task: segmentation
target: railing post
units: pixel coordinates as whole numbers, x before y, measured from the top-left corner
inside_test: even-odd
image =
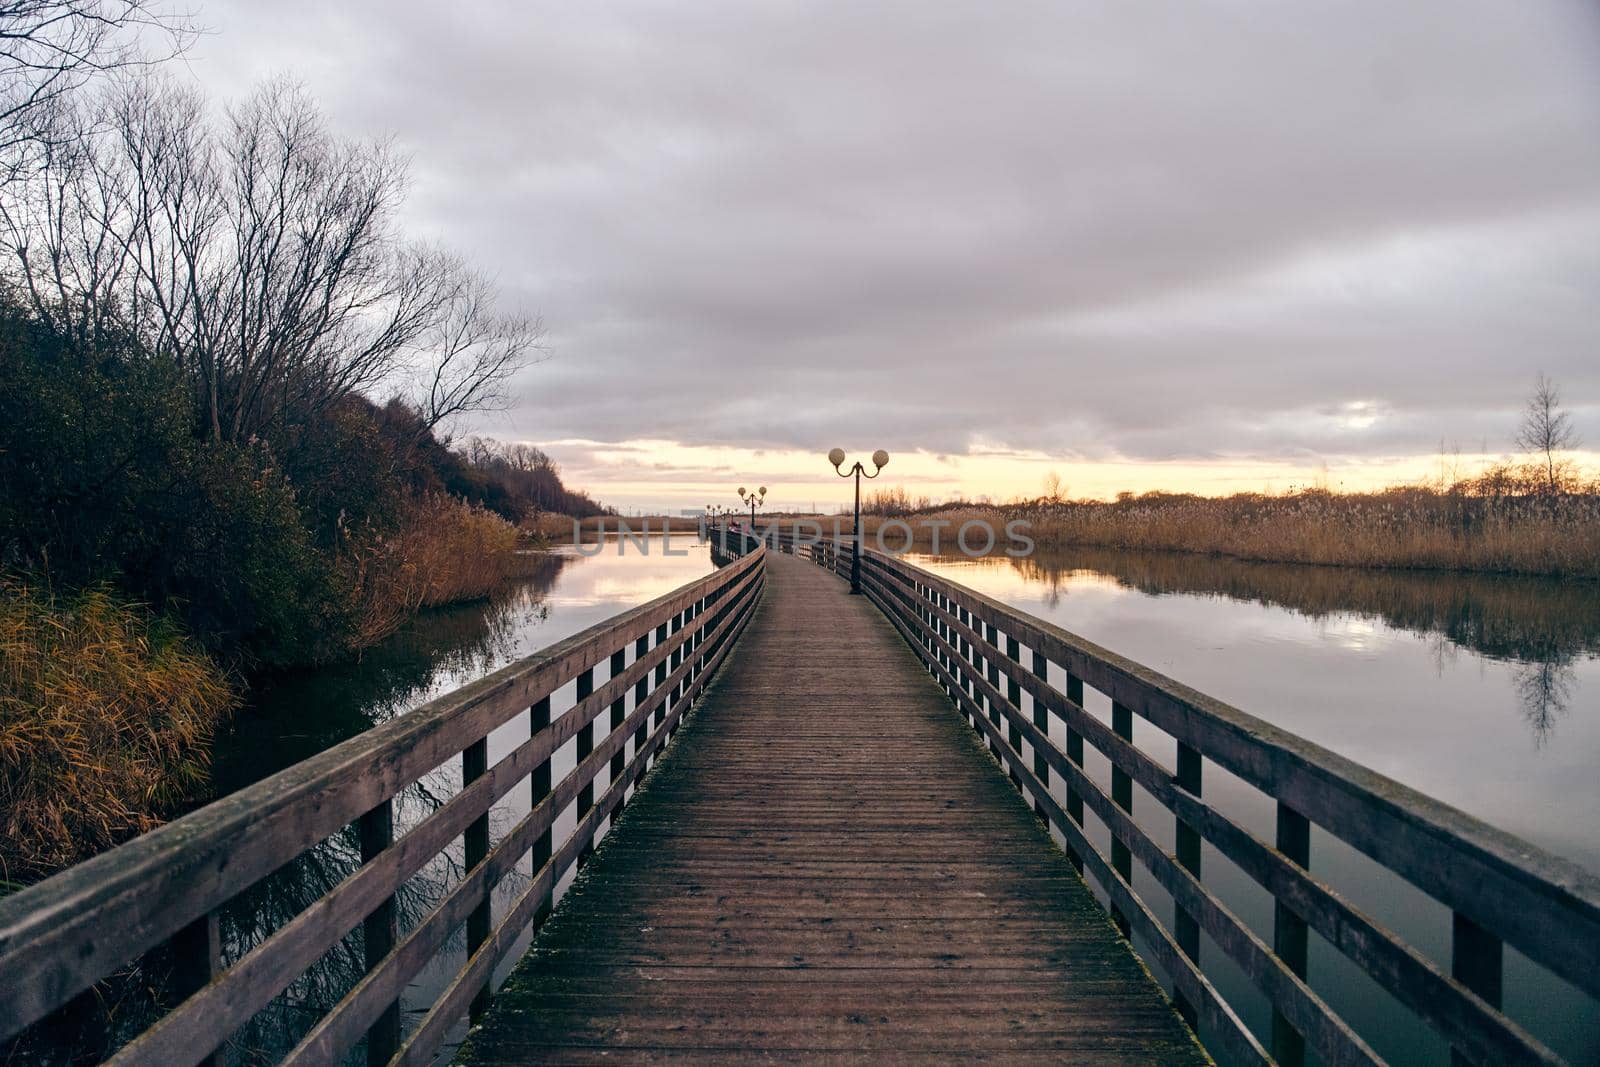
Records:
[[[1503,984],[1503,945],[1500,939],[1459,911],[1452,911],[1452,976],[1498,1011],[1502,1007]],[[1461,1065],[1472,1062],[1452,1047],[1452,1065]]]
[[[173,969],[170,981],[171,992],[183,1000],[204,988],[221,969],[221,944],[219,922],[215,912],[208,912],[174,933],[170,942],[173,958]],[[213,1049],[199,1063],[208,1067],[214,1067],[222,1061]],[[398,1036],[398,1013],[396,1008],[395,1021]],[[373,963],[369,957],[367,966],[370,970]],[[390,1046],[390,1056],[397,1044]]]
[[[975,715],[985,714],[984,701],[975,691],[973,683],[973,675],[980,660],[976,646],[963,634],[959,639],[959,650],[958,679],[961,691],[971,698],[976,709]],[[965,607],[956,606],[956,614],[961,624],[969,630],[973,629],[973,620]],[[998,750],[992,739],[986,741],[990,751],[995,754]],[[974,727],[982,734],[981,726],[974,720]]]
[[[936,624],[936,631],[944,642],[948,643],[953,640],[947,621],[941,616]],[[960,709],[959,701],[955,701],[953,686],[948,681],[941,677],[939,684],[951,701],[955,703],[964,721],[966,717],[964,710]],[[952,669],[949,656],[945,650],[941,649],[937,657],[940,665],[948,672]],[[942,611],[946,610],[945,605],[945,599],[942,593],[936,592],[933,595],[933,603]]]
[[[1274,901],[1274,951],[1293,974],[1304,979],[1307,973],[1308,938],[1307,924],[1282,903]],[[1276,847],[1287,859],[1303,868],[1309,868],[1310,823],[1307,819],[1281,801],[1277,805]],[[1305,1062],[1305,1041],[1283,1014],[1274,1007],[1272,1015],[1273,1056],[1283,1067],[1299,1067]]]
[[[998,693],[1000,680],[999,674],[998,653],[1000,647],[997,627],[986,624],[980,624],[980,631],[984,636],[989,646],[996,651],[985,654],[982,659],[983,669],[990,688]],[[987,703],[991,723],[997,727],[1002,725],[1003,717],[1002,708],[991,698]]]
[[[1112,764],[1112,799],[1115,805],[1131,815],[1132,811],[1132,783],[1130,775],[1113,759]],[[1111,844],[1111,859],[1113,868],[1120,877],[1131,886],[1132,882],[1131,852],[1129,846],[1113,833]],[[1131,744],[1133,735],[1133,715],[1131,709],[1113,701],[1113,732]],[[1114,920],[1124,937],[1129,937],[1129,919],[1113,906],[1112,911]]]
[[[551,756],[547,756],[530,773],[530,808],[535,808],[551,794],[553,784]],[[553,852],[553,826],[544,830],[534,842],[530,851],[532,870],[534,877],[551,860]],[[532,705],[529,712],[530,738],[536,736],[551,725],[551,699],[547,695]],[[554,883],[536,911],[531,929],[537,931],[548,916],[552,907]]]
[[[1082,770],[1085,764],[1083,735],[1068,725],[1067,730],[1067,754],[1069,761]],[[1081,828],[1084,824],[1084,811],[1082,797],[1069,780],[1066,791],[1066,804],[1068,816]],[[1084,686],[1081,679],[1068,672],[1066,676],[1066,697],[1082,709],[1084,697]],[[1076,871],[1082,876],[1084,868],[1083,858],[1068,844],[1067,853]]]
[[[575,766],[580,764],[593,752],[595,736],[593,719],[578,729],[576,739]],[[578,790],[576,816],[579,821],[594,807],[594,782],[591,776]],[[579,704],[592,695],[594,687],[594,669],[591,667],[577,675],[575,700]],[[578,857],[579,866],[586,864],[593,847],[593,838],[581,845]]]
[[[976,701],[979,708],[983,709],[991,724],[996,726],[1000,725],[1000,710],[994,702],[982,696],[977,684],[977,679],[984,677],[988,664],[979,642],[974,640],[971,645],[971,666],[969,691]],[[987,628],[972,615],[964,611],[964,622],[975,631],[979,638],[987,637]],[[1001,758],[1001,747],[998,741],[991,737],[988,743],[990,751],[999,759]],[[994,680],[998,682],[997,672]]]
[[[1035,727],[1047,738],[1049,733],[1048,705],[1036,695],[1032,700],[1032,720]],[[1035,649],[1032,653],[1031,672],[1042,684],[1048,684],[1048,661],[1041,652]],[[1034,756],[1034,767],[1035,775],[1048,791],[1050,783],[1050,770],[1049,763],[1040,750],[1036,749]],[[1042,802],[1036,799],[1034,806],[1036,815],[1049,826],[1048,811]]]
[[[1023,741],[1021,730],[1014,716],[1021,716],[1021,687],[1014,675],[1008,671],[1006,681],[1006,696],[1012,712],[1007,718],[1009,726],[1008,739],[1016,761],[1013,765],[1013,780],[1019,790],[1024,792],[1021,780],[1021,765]],[[1017,664],[1020,657],[1020,646],[1016,638],[1007,635],[1005,641],[1005,655],[1012,664]]]
[[[649,672],[643,672],[635,684],[634,695],[634,710],[644,706],[649,694]],[[635,733],[633,743],[633,754],[636,758],[643,749],[648,732],[648,722],[641,722]],[[648,632],[635,640],[635,661],[637,662],[645,657],[650,649],[650,636]]]
[[[916,600],[917,617],[919,621],[918,634],[919,643],[923,646],[925,668],[931,656],[933,643],[929,632],[931,628],[931,614],[928,606],[926,590],[922,583],[913,581],[913,588]]]
[[[969,666],[972,655],[970,646],[964,633],[956,633],[956,645],[959,662],[954,666],[957,683],[962,692],[970,694]],[[961,625],[967,625],[969,621],[965,609],[951,602],[956,619]]]
[[[485,885],[481,901],[470,912],[467,919],[467,953],[470,958],[488,939],[491,927],[492,887]],[[470,823],[464,834],[465,868],[468,874],[483,862],[489,851],[489,815],[487,810]],[[471,743],[462,753],[463,789],[487,772],[487,737]],[[470,1006],[469,1014],[472,1021],[477,1021],[488,1007],[490,990],[487,982],[475,994]]]
[[[1202,793],[1202,759],[1199,751],[1181,741],[1177,743],[1177,772],[1174,780],[1178,788],[1198,799]],[[1176,819],[1176,850],[1178,862],[1199,881],[1201,874],[1201,835],[1181,818]],[[1200,928],[1194,916],[1175,904],[1174,933],[1179,948],[1189,959],[1198,965],[1200,958]],[[1192,1031],[1198,1027],[1196,1008],[1179,992],[1175,997],[1175,1006]]]
[[[623,724],[626,718],[627,691],[621,690],[610,706],[610,733],[615,733]],[[626,741],[625,738],[610,761],[610,783],[614,783],[622,776],[626,763]],[[613,652],[610,658],[610,678],[615,679],[624,674],[626,667],[626,648]],[[624,800],[620,796],[608,815],[608,821],[613,825],[622,808]]]
[[[374,970],[393,949],[398,938],[398,916],[395,896],[389,895],[363,920],[363,944],[364,966],[367,972]],[[398,1050],[400,1041],[400,1005],[397,999],[388,1004],[366,1033],[366,1058],[370,1067],[388,1063]],[[393,843],[392,799],[385,801],[362,815],[358,824],[362,863],[371,862]]]
[[[667,658],[663,658],[655,667],[654,687],[658,690],[664,686],[669,670]],[[669,630],[669,625],[666,621],[656,627],[655,647],[659,648],[667,641]],[[659,728],[665,720],[666,712],[666,702],[664,698],[661,703],[657,705],[653,715],[653,726]]]
[[[683,662],[684,650],[684,643],[679,643],[671,653],[671,671],[676,672]],[[675,708],[684,688],[684,683],[681,679],[672,686],[669,699],[666,703],[668,708]],[[680,611],[671,618],[671,633],[675,635],[682,629],[686,616],[686,612]],[[675,730],[675,726],[667,731],[667,739],[670,740]]]

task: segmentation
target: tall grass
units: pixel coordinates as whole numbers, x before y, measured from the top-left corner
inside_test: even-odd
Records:
[[[14,577],[0,577],[0,877],[13,883],[43,876],[156,826],[174,807],[204,790],[209,763],[209,742],[221,720],[235,707],[236,698],[222,670],[168,621],[102,588],[91,588],[66,597]]]
[[[441,492],[419,497],[409,508],[397,532],[352,549],[343,557],[358,605],[354,648],[365,649],[395,631],[409,617],[426,608],[486,598],[513,578],[526,573],[531,565],[527,554],[519,552],[519,533],[514,525],[492,512]]]
[[[1014,519],[1028,522],[1028,535],[1041,546],[1189,552],[1255,561],[1566,577],[1600,578],[1600,482],[1582,482],[1571,468],[1554,489],[1537,469],[1497,467],[1478,477],[1438,486],[1403,486],[1373,493],[1338,493],[1312,488],[1280,495],[1242,494],[1218,498],[1172,493],[1122,494],[1113,502],[1041,499],[996,506],[963,503],[907,505],[902,497],[888,497],[883,513],[863,516],[863,533],[875,544],[878,530],[893,521],[911,526],[915,545],[930,546],[937,525],[940,545],[954,547],[961,524],[973,521],[990,524],[1001,547],[1008,546],[1003,526]],[[846,515],[817,519],[831,536],[835,521],[847,536],[852,519]],[[903,525],[886,530],[883,544],[896,549],[905,542]],[[786,529],[799,520],[785,518],[780,522]]]
[[[1153,493],[1112,503],[1050,503],[1007,510],[1033,522],[1032,536],[1041,544],[1198,552],[1247,560],[1593,578],[1600,577],[1600,495],[1592,493],[1538,494],[1499,497],[1402,487],[1371,494],[1338,494],[1313,489],[1278,497],[1247,494],[1218,499]]]

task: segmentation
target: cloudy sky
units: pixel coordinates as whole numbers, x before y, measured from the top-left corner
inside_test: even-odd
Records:
[[[551,357],[518,379],[513,407],[461,429],[546,445],[577,484],[624,508],[724,503],[737,483],[767,482],[780,504],[832,504],[843,495],[821,457],[830,446],[895,454],[887,478],[920,495],[1034,495],[1052,470],[1079,496],[1154,487],[1223,491],[1326,482],[1351,487],[1437,470],[1441,441],[1467,465],[1509,449],[1522,399],[1540,370],[1557,381],[1586,441],[1600,445],[1600,5],[1591,0],[1103,3],[461,3],[204,0],[198,15],[211,31],[187,59],[191,74],[224,98],[285,70],[305,81],[343,133],[395,137],[413,157],[412,229],[458,248],[496,274],[510,303],[545,318]]]

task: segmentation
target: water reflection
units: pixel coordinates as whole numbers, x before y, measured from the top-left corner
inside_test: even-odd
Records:
[[[990,557],[975,564],[991,585],[1039,599],[1055,613],[1074,584],[1101,581],[1151,597],[1175,596],[1212,597],[1285,609],[1324,625],[1319,635],[1338,640],[1357,653],[1383,639],[1378,629],[1359,620],[1370,620],[1423,637],[1439,675],[1455,663],[1458,649],[1510,664],[1521,715],[1536,746],[1544,746],[1570,711],[1578,688],[1576,662],[1600,652],[1600,588],[1594,583],[1484,575],[1387,571],[1249,562],[1196,555],[1080,549],[1040,551],[1028,558]],[[956,554],[918,559],[945,568],[972,562]],[[1009,568],[1012,581],[994,571]]]
[[[449,680],[478,678],[518,655],[519,638],[548,620],[550,612],[546,597],[576,557],[559,552],[539,556],[528,579],[487,601],[444,608],[426,613],[355,661],[257,679],[242,713],[235,718],[230,732],[219,739],[214,752],[213,777],[216,795],[224,795],[324,750],[449,689]]]
[[[1549,740],[1557,720],[1568,714],[1573,693],[1577,685],[1572,657],[1553,658],[1518,664],[1514,671],[1515,682],[1521,701],[1523,716],[1533,734],[1536,744],[1541,747]]]
[[[1109,577],[1121,585],[1154,596],[1170,594],[1211,595],[1289,609],[1316,619],[1351,612],[1381,619],[1390,627],[1443,636],[1455,645],[1495,658],[1539,661],[1600,651],[1600,590],[1595,583],[1470,574],[1364,570],[1291,564],[1256,563],[1196,555],[1085,550],[1041,552],[1029,558],[1008,560],[1025,583],[1047,590],[1047,602],[1057,607],[1069,578],[1084,571]]]

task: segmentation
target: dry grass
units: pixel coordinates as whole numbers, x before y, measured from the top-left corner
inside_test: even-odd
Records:
[[[378,539],[348,554],[345,565],[360,607],[353,647],[363,650],[392,633],[419,610],[488,597],[507,582],[530,571],[530,559],[518,549],[521,537],[517,528],[496,514],[441,493],[416,500],[397,535]]]
[[[528,535],[540,543],[551,544],[571,543],[573,536],[574,520],[569,516],[546,511],[524,520],[520,528]]]
[[[878,530],[891,521],[911,526],[916,547],[930,546],[937,525],[941,547],[953,549],[962,523],[982,521],[994,528],[998,550],[1007,547],[1006,523],[1025,520],[1028,534],[1039,546],[1192,552],[1254,561],[1568,577],[1600,578],[1600,485],[1572,482],[1567,491],[1548,492],[1526,477],[1511,481],[1504,469],[1444,488],[1399,487],[1377,493],[1345,494],[1310,489],[1283,495],[1243,494],[1222,498],[1163,493],[1123,494],[1115,502],[1038,500],[1001,506],[945,505],[914,513],[862,516],[868,544],[876,544]],[[785,531],[805,522],[820,524],[825,535],[850,534],[850,516],[778,519]],[[904,544],[904,527],[886,529],[883,544],[896,550]]]
[[[1247,560],[1573,577],[1600,577],[1600,494],[1572,494],[1495,498],[1408,488],[1372,494],[1337,494],[1312,490],[1276,497],[1249,494],[1217,499],[1154,494],[1110,504],[1055,504],[1009,509],[1006,513],[1031,519],[1034,538],[1041,544],[1198,552]]]
[[[13,578],[0,578],[0,866],[0,876],[13,883],[30,880],[71,864],[158,825],[173,808],[202,791],[207,781],[210,741],[218,724],[236,705],[236,697],[221,669],[166,621],[99,588],[62,598]]]

